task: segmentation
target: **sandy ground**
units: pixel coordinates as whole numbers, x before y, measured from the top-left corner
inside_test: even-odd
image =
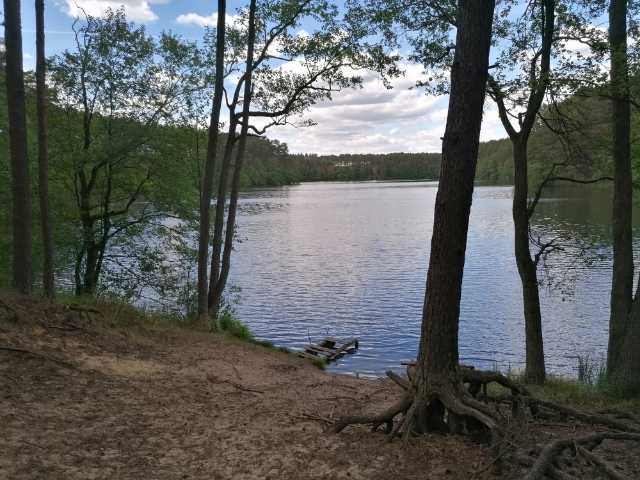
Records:
[[[338,435],[328,435],[315,417],[334,417],[346,412],[382,411],[403,394],[393,382],[365,380],[323,372],[308,361],[240,341],[223,334],[204,334],[147,324],[112,325],[97,311],[69,310],[40,299],[0,291],[0,478],[96,478],[325,479],[344,478],[367,479],[466,479],[489,464],[488,448],[482,441],[431,433],[414,439],[407,450],[398,441],[388,445],[385,435],[350,426]],[[636,445],[627,446],[636,449],[621,466],[633,478],[640,478],[640,463]],[[543,440],[560,434],[557,428],[545,426]],[[582,478],[589,478],[593,469],[582,471]],[[479,478],[490,478],[487,470]]]

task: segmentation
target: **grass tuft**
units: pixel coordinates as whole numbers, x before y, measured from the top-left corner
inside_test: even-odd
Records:
[[[224,331],[235,337],[278,352],[293,355],[295,353],[283,346],[276,346],[272,341],[255,339],[249,328],[234,317],[229,313],[225,313],[217,320],[207,315],[183,317],[175,314],[167,314],[136,307],[118,298],[104,297],[98,298],[87,296],[80,297],[62,294],[57,297],[57,302],[63,305],[76,305],[99,310],[105,320],[105,324],[108,328],[120,331],[124,328],[140,324],[154,325],[158,326],[162,325],[170,327],[205,333],[212,333],[220,331]],[[141,343],[158,343],[151,339],[141,339]]]
[[[540,385],[528,382],[523,371],[514,371],[509,364],[507,371],[503,373],[514,381],[527,386],[533,396],[559,403],[567,403],[583,409],[597,409],[605,406],[640,412],[640,398],[626,400],[622,399],[621,391],[608,376],[606,372],[606,362],[603,356],[598,358],[590,354],[583,356],[577,356],[577,378],[569,378],[548,373],[544,383]],[[502,388],[495,385],[496,391]],[[494,370],[498,370],[494,364]]]
[[[319,369],[324,371],[326,367],[327,362],[326,359],[322,358],[319,358],[315,359],[310,359],[312,363],[318,367]]]
[[[218,323],[220,330],[225,331],[229,333],[233,336],[240,339],[249,341],[253,340],[253,335],[248,327],[244,325],[230,314],[229,313],[225,313],[220,316]]]

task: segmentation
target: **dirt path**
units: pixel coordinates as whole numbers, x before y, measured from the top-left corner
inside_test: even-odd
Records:
[[[385,409],[403,393],[391,382],[365,380],[322,372],[308,361],[243,342],[221,334],[200,334],[166,327],[141,324],[112,325],[97,311],[68,310],[43,300],[0,292],[0,478],[106,478],[325,479],[343,478],[368,479],[468,479],[489,460],[485,444],[438,434],[420,436],[405,451],[399,442],[387,444],[382,434],[371,434],[368,429],[349,428],[335,437],[323,433],[322,423],[305,416],[335,416],[347,411],[351,413]]]

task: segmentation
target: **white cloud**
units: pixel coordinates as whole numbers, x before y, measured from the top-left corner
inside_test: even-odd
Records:
[[[186,25],[195,25],[203,28],[208,27],[215,27],[217,24],[218,15],[217,12],[207,16],[203,16],[195,13],[191,13],[180,15],[176,18],[176,23]],[[235,15],[226,15],[225,22],[228,26],[234,23],[241,18]]]
[[[364,76],[363,88],[335,93],[332,100],[319,103],[311,108],[304,118],[311,118],[317,125],[309,128],[275,127],[268,132],[268,136],[287,142],[291,152],[328,154],[335,153],[381,153],[403,151],[439,151],[441,142],[439,138],[444,131],[444,125],[431,126],[430,114],[440,108],[441,98],[426,95],[421,89],[407,90],[413,85],[422,68],[406,65],[407,76],[393,82],[394,88],[390,90],[386,89],[380,80],[371,76]]]
[[[441,123],[445,124],[447,119],[448,114],[448,110],[447,108],[443,108],[433,112],[429,115],[429,120],[433,122]]]
[[[497,106],[492,101],[488,100],[486,101],[483,116],[480,139],[483,142],[497,139],[506,138],[507,134],[498,115]]]
[[[406,72],[406,76],[392,81],[394,89],[388,90],[378,78],[365,74],[362,88],[334,93],[331,101],[318,102],[301,118],[313,120],[317,125],[306,128],[296,128],[292,126],[274,127],[267,131],[267,136],[287,143],[292,153],[310,153],[325,154],[358,153],[423,152],[440,152],[446,123],[448,98],[425,95],[424,89],[409,89],[421,75],[422,67],[402,64]],[[482,141],[506,137],[505,133],[493,105],[487,105],[481,136]],[[295,73],[303,73],[304,67],[297,62],[290,62],[280,67]]]
[[[27,53],[24,53],[23,55],[23,59],[32,59],[34,58],[31,54]]]
[[[142,23],[154,22],[159,18],[151,9],[150,4],[156,4],[165,3],[170,0],[65,0],[62,9],[65,13],[73,17],[83,17],[85,13],[92,16],[102,16],[108,7],[114,10],[124,7],[127,20]]]

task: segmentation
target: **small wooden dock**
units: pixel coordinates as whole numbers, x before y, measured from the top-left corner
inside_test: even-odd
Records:
[[[314,359],[322,359],[325,361],[330,361],[345,353],[351,353],[358,349],[358,339],[346,340],[336,338],[328,337],[317,344],[308,346],[304,350],[300,350],[298,353],[299,357]]]

